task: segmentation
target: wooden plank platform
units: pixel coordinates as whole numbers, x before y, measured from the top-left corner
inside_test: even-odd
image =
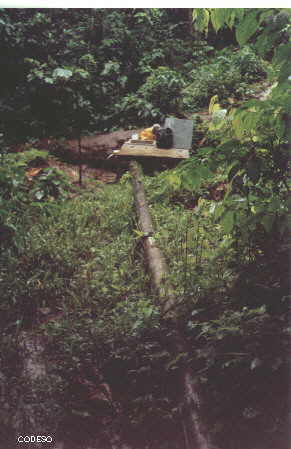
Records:
[[[153,145],[144,145],[125,142],[119,150],[114,150],[112,155],[121,156],[148,157],[170,158],[179,159],[185,159],[189,158],[189,150],[172,148],[173,149],[160,149]]]

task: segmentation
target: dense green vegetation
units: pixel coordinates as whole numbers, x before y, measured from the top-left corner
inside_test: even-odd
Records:
[[[265,78],[267,68],[259,57],[247,46],[239,52],[233,32],[228,47],[218,51],[214,45],[215,37],[209,44],[202,33],[195,38],[189,32],[189,10],[148,9],[102,10],[20,10],[2,10],[1,29],[1,54],[3,69],[1,73],[1,86],[3,125],[6,139],[20,141],[28,137],[42,137],[70,135],[81,131],[97,131],[149,123],[153,119],[157,120],[170,113],[183,113],[184,108],[193,113],[198,107],[207,105],[211,96],[219,92],[223,101],[232,95],[242,98],[249,90],[248,83]],[[187,94],[183,96],[183,106],[179,103],[184,89]]]
[[[184,446],[177,372],[184,359],[188,360],[204,392],[207,423],[214,440],[220,449],[286,449],[288,434],[287,425],[289,372],[287,351],[290,341],[288,261],[288,157],[290,150],[290,11],[275,9],[165,10],[161,9],[89,10],[15,10],[0,11],[1,80],[2,150],[0,172],[1,229],[0,304],[2,336],[0,342],[1,371],[11,388],[18,388],[16,374],[20,371],[17,336],[24,329],[44,335],[50,371],[59,380],[53,386],[55,401],[59,404],[62,426],[71,432],[71,448],[75,444],[100,415],[110,417],[133,448],[180,449]],[[168,114],[195,119],[196,126],[191,158],[174,168],[144,179],[159,244],[166,257],[177,303],[176,312],[190,351],[173,358],[167,341],[173,330],[162,318],[158,302],[150,290],[149,277],[144,268],[141,238],[135,219],[129,173],[125,174],[118,185],[106,186],[97,182],[87,189],[78,190],[61,171],[48,166],[36,177],[31,170],[44,164],[49,154],[33,148],[38,138],[76,136],[157,122]],[[93,382],[98,369],[113,393],[114,405],[106,401],[90,401],[80,386],[80,378]],[[0,415],[4,427],[11,431],[10,418],[14,404],[5,402],[1,392],[0,403],[7,412]],[[208,108],[213,120],[202,125],[196,115],[203,108]],[[11,144],[28,141],[29,151],[13,154]],[[256,98],[261,88],[276,83],[266,101]]]

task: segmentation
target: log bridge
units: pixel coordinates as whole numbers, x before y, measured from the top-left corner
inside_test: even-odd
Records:
[[[177,311],[178,304],[174,289],[169,281],[167,264],[161,250],[157,244],[153,225],[147,202],[145,190],[142,180],[143,172],[140,164],[136,159],[145,157],[154,158],[186,159],[190,157],[188,149],[191,145],[193,125],[190,121],[174,119],[169,119],[168,126],[173,127],[174,146],[178,146],[179,141],[184,148],[159,149],[153,141],[148,142],[129,140],[118,150],[113,150],[113,155],[130,158],[129,169],[132,176],[132,181],[135,206],[139,229],[142,233],[142,241],[145,259],[150,275],[153,295],[157,298],[161,311],[161,319],[167,321],[174,331],[169,339],[173,357],[185,354],[180,364],[179,374],[181,402],[183,406],[181,410],[181,420],[184,436],[184,449],[212,449],[213,445],[203,416],[200,385],[193,374],[192,368],[185,356],[190,352],[183,334],[183,325],[180,321]],[[175,126],[177,131],[175,134]]]
[[[189,354],[190,351],[184,338],[182,329],[183,325],[180,321],[177,312],[177,298],[175,297],[174,290],[168,279],[168,272],[165,259],[155,239],[154,233],[154,229],[147,202],[144,186],[142,180],[142,170],[139,162],[132,160],[129,165],[132,181],[136,213],[138,221],[138,226],[143,235],[142,241],[146,263],[150,274],[152,291],[157,298],[161,309],[161,319],[165,320],[169,322],[174,332],[169,337],[169,341],[174,358],[182,354]],[[183,428],[185,449],[213,449],[213,447],[207,426],[205,424],[202,409],[200,385],[193,374],[192,368],[185,356],[180,365],[179,375],[180,379],[181,401],[183,404],[183,410],[181,410],[181,423]]]

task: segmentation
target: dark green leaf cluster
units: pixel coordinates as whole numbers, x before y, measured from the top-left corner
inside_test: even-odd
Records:
[[[67,198],[70,188],[67,177],[59,170],[52,167],[47,167],[47,162],[48,153],[34,149],[20,153],[12,154],[14,153],[3,154],[1,158],[0,173],[0,183],[1,189],[0,198],[1,214],[0,218],[1,234],[1,244],[8,245],[11,243],[9,229],[14,231],[21,230],[23,215],[32,213],[33,208],[37,209],[42,206],[43,202],[51,201],[56,199],[61,201]],[[41,167],[37,176],[30,176],[30,170],[34,168]]]
[[[6,140],[22,141],[28,137],[61,136],[87,132],[108,130],[119,125],[137,125],[130,117],[127,121],[122,103],[124,96],[135,94],[146,80],[151,71],[161,66],[169,67],[176,64],[184,64],[191,55],[194,46],[190,38],[184,47],[184,39],[187,17],[186,10],[174,14],[172,10],[156,9],[126,9],[122,10],[92,9],[54,9],[48,10],[16,9],[2,11],[0,43],[2,67],[1,76],[1,113],[4,119],[3,123]],[[148,94],[145,102],[158,109],[157,99],[152,101]],[[154,118],[155,110],[142,118],[145,122]],[[160,87],[164,88],[165,84],[161,79]],[[141,111],[145,103],[139,106]]]
[[[207,105],[213,95],[218,95],[222,104],[229,104],[229,97],[233,97],[236,99],[241,99],[252,94],[251,85],[254,81],[263,80],[266,76],[266,71],[262,61],[248,46],[241,49],[228,48],[228,47],[218,52],[216,56],[206,63],[199,66],[199,68],[194,68],[188,75],[188,81],[190,82],[183,91],[183,107],[190,112],[195,111]]]

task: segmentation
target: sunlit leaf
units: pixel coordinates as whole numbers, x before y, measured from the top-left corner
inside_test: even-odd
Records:
[[[212,114],[214,105],[217,103],[218,99],[218,95],[215,95],[211,97],[209,104],[209,114]]]
[[[206,31],[207,33],[209,21],[209,12],[207,9],[203,8],[195,8],[193,11],[193,16],[192,14],[193,22],[195,22],[197,29],[201,32]]]
[[[73,74],[74,73],[70,70],[61,68],[56,68],[53,72],[53,77],[56,78],[62,78],[69,79]]]
[[[41,200],[44,196],[44,192],[39,190],[40,191],[36,191],[35,196],[38,200]]]
[[[259,367],[262,363],[261,359],[260,359],[257,357],[253,359],[250,366],[250,369],[253,370]]]

